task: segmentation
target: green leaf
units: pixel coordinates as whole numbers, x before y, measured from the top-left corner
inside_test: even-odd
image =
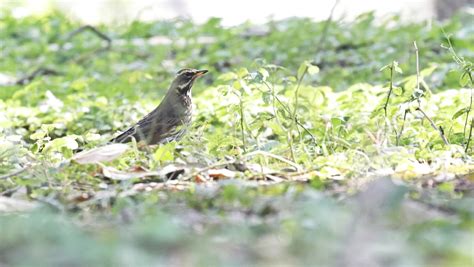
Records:
[[[239,81],[238,79],[238,81],[240,85],[240,89],[241,89],[248,95],[250,95],[252,93],[250,88],[247,84],[245,80],[240,79]]]
[[[221,74],[218,78],[218,80],[225,81],[230,81],[238,78],[237,74],[233,72],[226,72],[228,73]]]
[[[264,68],[261,68],[257,71],[262,75],[262,79],[265,81],[269,76],[269,75],[268,71]]]
[[[45,149],[46,150],[50,149],[55,150],[59,150],[62,148],[67,148],[72,150],[78,148],[78,144],[75,139],[77,138],[74,136],[64,136],[66,137],[57,138],[46,144]]]
[[[402,69],[399,67],[399,63],[396,61],[394,61],[390,64],[388,64],[382,67],[379,71],[383,71],[387,69],[391,70],[393,68],[394,71],[401,74],[403,73]]]
[[[401,68],[399,67],[399,63],[397,61],[393,61],[393,65],[394,71],[400,74],[403,74],[403,72]]]
[[[308,67],[307,72],[311,75],[313,75],[319,73],[320,70],[319,67],[308,62],[308,66],[307,64]]]
[[[239,90],[243,87],[242,86],[240,82],[240,80],[237,80],[232,83],[232,87],[237,90]]]
[[[420,71],[420,74],[422,77],[426,77],[432,74],[437,67],[438,66],[434,65],[433,66],[426,68]]]
[[[156,161],[164,162],[169,161],[173,161],[174,159],[174,152],[176,145],[176,143],[174,142],[169,142],[171,143],[164,144],[159,146],[157,150],[154,152],[153,157]]]
[[[401,87],[398,87],[394,86],[392,92],[394,95],[399,96],[403,95],[404,91],[405,90]]]
[[[297,73],[297,78],[298,80],[302,79],[306,72],[307,72],[308,66],[308,62],[306,61],[302,63],[299,67]]]
[[[271,103],[271,96],[272,96],[270,92],[266,91],[267,92],[263,92],[262,95],[262,99],[264,103],[268,105],[269,104]]]
[[[379,69],[380,72],[385,71],[383,70],[390,69],[391,68],[391,64],[386,64],[388,65],[385,65]]]
[[[41,127],[41,129],[47,133],[48,133],[54,130],[55,128],[56,127],[52,124],[42,124]]]
[[[30,139],[35,140],[43,139],[46,135],[46,132],[44,130],[40,129],[39,128],[36,132],[30,135]]]
[[[416,88],[417,84],[417,79],[416,75],[411,75],[413,76],[410,76],[404,80],[405,82],[404,87],[406,88],[404,89],[410,90],[414,90],[412,89]]]
[[[453,193],[455,190],[455,186],[453,182],[445,182],[441,183],[438,187],[438,189],[442,192]]]
[[[467,72],[463,72],[461,76],[460,75],[459,83],[461,87],[465,87],[469,84],[470,80],[469,73]]]
[[[470,111],[470,108],[468,107],[466,107],[461,109],[457,111],[455,111],[457,112],[453,115],[452,120],[454,120],[466,113]]]
[[[241,68],[237,71],[237,75],[239,78],[243,78],[247,76],[248,74],[249,76],[249,71],[245,68]]]

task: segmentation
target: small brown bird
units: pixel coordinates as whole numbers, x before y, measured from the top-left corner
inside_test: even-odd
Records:
[[[183,69],[178,72],[162,102],[151,112],[133,126],[116,137],[111,140],[111,142],[120,143],[130,142],[134,137],[138,143],[142,141],[149,145],[164,143],[179,139],[185,132],[188,125],[190,124],[192,115],[192,106],[191,89],[196,78],[201,76],[208,72],[207,70]]]

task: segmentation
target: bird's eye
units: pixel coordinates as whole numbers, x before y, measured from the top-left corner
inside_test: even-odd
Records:
[[[184,75],[188,78],[189,78],[193,77],[193,73],[192,73],[189,72]]]

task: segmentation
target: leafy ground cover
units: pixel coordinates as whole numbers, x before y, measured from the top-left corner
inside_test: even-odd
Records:
[[[184,20],[166,21],[115,26],[84,27],[56,12],[43,17],[14,18],[8,11],[2,11],[0,23],[1,56],[0,69],[0,229],[0,264],[33,265],[39,262],[49,265],[136,265],[239,265],[243,264],[401,266],[416,265],[466,266],[473,262],[474,216],[472,144],[472,58],[474,54],[474,28],[469,26],[470,15],[461,15],[443,23],[404,23],[394,16],[378,22],[371,13],[361,15],[356,21],[313,22],[307,19],[292,19],[259,25],[246,24],[230,28],[221,27],[218,18],[201,25]],[[153,109],[159,102],[175,72],[182,67],[208,68],[211,72],[193,88],[196,111],[193,125],[184,140],[142,149],[134,144],[103,147],[112,136]],[[78,148],[95,150],[95,154],[75,153]]]

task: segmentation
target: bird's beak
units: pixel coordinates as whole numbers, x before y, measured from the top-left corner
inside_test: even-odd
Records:
[[[208,70],[198,70],[194,76],[194,78],[197,78],[204,75],[204,74],[208,72]]]

